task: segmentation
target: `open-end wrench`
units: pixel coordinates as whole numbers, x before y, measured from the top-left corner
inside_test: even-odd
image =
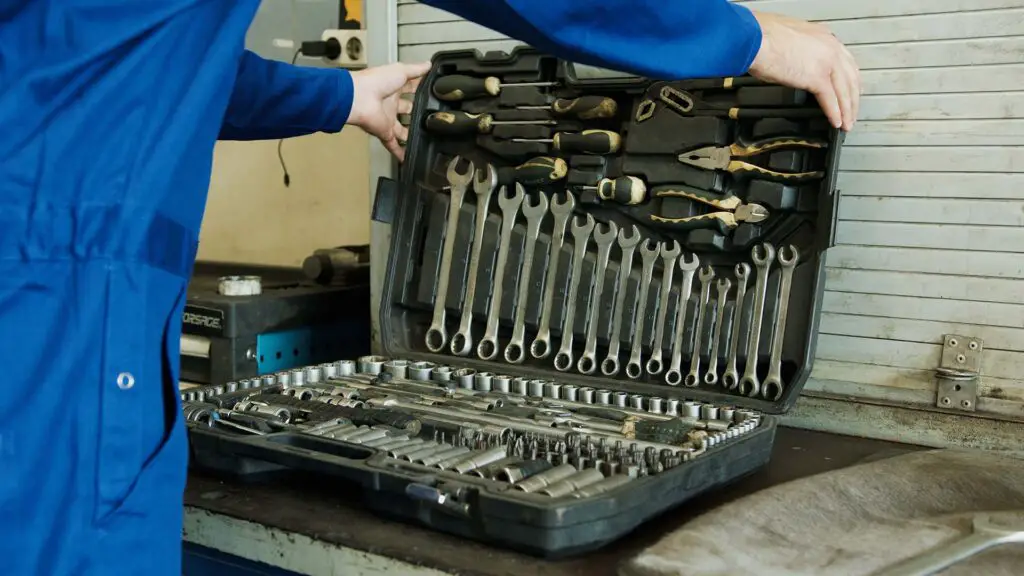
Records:
[[[731,288],[731,281],[727,278],[723,278],[718,281],[716,285],[717,297],[717,304],[716,317],[711,350],[708,367],[704,377],[704,382],[709,385],[715,385],[718,381],[718,366],[720,345],[723,329],[724,319],[728,293]]]
[[[679,267],[683,274],[683,279],[680,285],[680,292],[672,350],[672,354],[669,369],[665,376],[666,382],[672,386],[677,386],[682,383],[681,367],[685,318],[688,305],[692,292],[692,285],[695,272],[699,267],[700,261],[696,254],[692,254],[692,259],[687,260],[685,256],[679,259]]]
[[[752,259],[757,270],[754,298],[754,306],[750,324],[750,330],[746,358],[746,364],[744,374],[739,384],[739,393],[753,397],[758,396],[760,391],[760,383],[758,375],[758,353],[767,287],[767,281],[771,264],[775,257],[775,247],[766,242],[752,248]]]
[[[688,387],[697,387],[700,382],[700,355],[702,347],[701,341],[705,323],[707,318],[707,310],[709,303],[711,285],[715,277],[715,271],[709,264],[700,269],[698,277],[701,283],[701,290],[697,306],[697,321],[694,336],[694,343],[691,357],[690,370],[685,379],[684,385]]]
[[[573,361],[572,349],[574,336],[574,327],[577,299],[582,276],[583,261],[587,252],[587,246],[595,226],[595,219],[588,213],[583,220],[584,224],[579,224],[579,218],[574,219],[571,225],[571,230],[574,241],[574,255],[569,290],[566,296],[566,309],[561,336],[561,345],[554,361],[555,369],[561,371],[567,371],[572,367]]]
[[[442,250],[437,290],[435,300],[433,317],[431,325],[426,334],[426,344],[429,350],[436,353],[443,349],[448,339],[446,328],[446,303],[453,252],[459,217],[466,191],[472,180],[475,171],[472,162],[468,162],[468,170],[464,173],[460,173],[457,168],[462,157],[456,156],[449,164],[447,170],[447,178],[450,189],[450,202],[445,233],[445,238]]]
[[[786,246],[778,250],[777,258],[781,268],[781,282],[777,307],[778,311],[773,333],[771,348],[769,373],[763,385],[762,391],[763,397],[774,402],[781,399],[784,389],[781,379],[781,359],[787,319],[793,272],[799,259],[799,252],[795,246],[789,245],[791,256],[786,258]]]
[[[625,304],[626,291],[633,264],[635,249],[642,239],[638,228],[634,224],[631,228],[632,234],[627,236],[627,228],[621,228],[617,241],[621,252],[621,257],[618,274],[616,299],[612,315],[612,331],[607,356],[601,364],[601,372],[607,376],[613,376],[619,372],[619,356],[623,309]]]
[[[663,362],[664,330],[666,322],[669,297],[672,285],[672,281],[677,259],[682,252],[678,242],[673,241],[671,249],[663,245],[661,255],[663,262],[663,273],[660,293],[659,308],[655,324],[655,335],[652,354],[646,365],[648,374],[653,376],[661,373],[664,367]]]
[[[542,193],[537,193],[538,200],[536,204],[531,203],[531,198],[527,197],[522,206],[522,211],[527,221],[526,243],[522,271],[520,275],[518,295],[512,337],[505,349],[504,354],[505,360],[510,363],[518,364],[523,362],[526,356],[525,347],[525,319],[528,297],[532,289],[531,281],[533,263],[536,244],[538,239],[541,225],[548,210],[549,202],[546,196]]]
[[[597,330],[600,316],[601,304],[611,248],[618,236],[619,228],[614,222],[609,222],[606,227],[599,225],[594,228],[593,237],[598,249],[594,276],[595,280],[591,290],[590,304],[591,308],[586,334],[585,349],[577,364],[578,371],[584,374],[592,374],[597,368],[596,352],[597,342]]]
[[[513,229],[520,207],[525,197],[525,192],[523,186],[517,182],[514,186],[514,194],[509,197],[507,187],[503,186],[498,196],[498,202],[502,212],[502,228],[494,277],[491,290],[492,294],[484,337],[477,346],[477,356],[484,360],[492,360],[497,354],[499,349],[497,339],[499,323],[499,313],[502,300],[504,277]]]
[[[643,367],[641,362],[643,329],[647,306],[647,302],[650,286],[650,282],[657,259],[661,251],[661,245],[650,239],[646,239],[640,247],[640,251],[643,265],[640,286],[640,292],[635,315],[636,323],[632,349],[630,359],[626,367],[626,373],[629,378],[636,379],[642,375]]]
[[[472,188],[476,196],[477,209],[476,213],[474,241],[469,261],[467,285],[465,293],[459,330],[452,338],[450,347],[452,354],[459,356],[466,356],[472,348],[472,338],[471,334],[473,309],[480,258],[491,197],[497,185],[497,173],[489,163],[485,167],[476,170]]]
[[[574,209],[576,202],[572,193],[566,190],[566,202],[560,202],[557,195],[552,197],[550,208],[554,221],[551,239],[545,285],[542,312],[537,335],[531,345],[531,355],[537,359],[547,358],[551,351],[551,338],[550,327],[553,303],[557,279],[558,266],[564,243],[564,238],[568,220]]]
[[[723,385],[726,389],[732,390],[738,386],[740,376],[737,367],[737,358],[739,347],[740,330],[742,321],[742,315],[749,276],[752,268],[746,263],[740,263],[735,266],[735,274],[737,281],[737,293],[735,303],[729,349],[727,353],[727,367],[722,379]]]

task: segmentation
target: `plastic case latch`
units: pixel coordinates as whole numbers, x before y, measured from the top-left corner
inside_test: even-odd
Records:
[[[372,220],[378,222],[386,224],[392,224],[396,211],[398,187],[398,182],[390,178],[380,177],[377,184],[372,213]]]

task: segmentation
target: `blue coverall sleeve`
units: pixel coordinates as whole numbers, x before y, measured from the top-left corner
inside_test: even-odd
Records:
[[[762,37],[759,24],[748,9],[724,0],[420,0],[425,3],[470,20],[567,60],[663,80],[733,76],[746,73],[760,47]]]
[[[350,112],[353,98],[353,84],[351,74],[346,70],[302,67],[265,59],[247,49],[240,60],[235,83],[219,136],[223,140],[256,140],[285,138],[319,132],[338,132],[343,128]]]

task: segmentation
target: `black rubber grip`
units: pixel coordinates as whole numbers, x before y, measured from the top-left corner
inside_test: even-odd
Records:
[[[514,180],[525,186],[542,186],[560,180],[566,176],[568,169],[566,162],[561,158],[547,157],[536,157],[522,164],[514,169]]]
[[[436,80],[431,88],[434,96],[443,101],[456,101],[498,95],[500,91],[500,83],[496,77],[478,78],[462,75],[447,75]]]
[[[561,152],[571,154],[577,153],[592,154],[612,154],[618,151],[621,143],[621,137],[617,133],[604,130],[586,130],[579,133],[557,133],[552,141],[554,149]]]
[[[576,117],[582,119],[613,118],[617,112],[617,102],[610,98],[598,96],[584,96],[573,99],[558,99],[552,104],[552,109],[556,114]]]
[[[425,121],[425,128],[435,134],[447,136],[462,136],[490,132],[491,123],[490,116],[483,114],[471,114],[459,111],[445,111],[429,114]]]

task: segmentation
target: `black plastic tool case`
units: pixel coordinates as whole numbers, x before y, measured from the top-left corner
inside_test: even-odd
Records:
[[[205,467],[254,472],[293,467],[343,477],[362,485],[367,504],[387,514],[460,535],[545,556],[564,556],[594,549],[703,492],[724,485],[768,463],[778,414],[791,408],[811,370],[823,288],[824,253],[832,241],[837,203],[834,185],[842,134],[829,127],[810,95],[776,86],[750,84],[751,79],[656,82],[644,79],[578,80],[571,65],[524,47],[511,53],[440,52],[417,94],[406,155],[399,182],[382,181],[375,213],[390,215],[392,242],[380,312],[380,338],[385,356],[432,363],[641,396],[645,411],[674,398],[757,411],[761,424],[751,432],[710,448],[698,458],[589,498],[541,498],[396,461],[372,449],[292,432],[243,437],[191,425],[194,462]],[[566,188],[575,196],[577,217],[593,216],[600,230],[610,222],[668,246],[677,241],[685,258],[694,256],[733,283],[722,315],[717,314],[717,293],[712,285],[700,337],[694,337],[701,286],[696,273],[684,318],[681,358],[683,375],[688,372],[695,341],[700,340],[701,371],[706,371],[720,318],[718,376],[724,371],[736,310],[741,310],[738,369],[743,374],[754,300],[756,269],[751,262],[751,250],[764,242],[798,248],[780,366],[785,392],[778,398],[751,397],[715,384],[669,386],[663,376],[581,374],[575,366],[587,340],[597,252],[591,239],[575,296],[568,297],[575,241],[567,228],[558,269],[548,269],[552,217],[547,214],[536,242],[532,272],[522,277],[526,224],[520,211],[510,242],[499,307],[498,355],[491,361],[477,358],[477,345],[487,326],[502,220],[495,189],[480,252],[469,355],[455,356],[448,345],[458,331],[474,234],[475,204],[472,188],[467,191],[457,230],[445,230],[450,199],[446,171],[455,156],[479,168],[491,164],[508,193],[515,189],[513,168],[537,156],[555,156],[550,143],[512,142],[511,138],[551,138],[555,132],[577,132],[595,127],[621,134],[621,151],[610,155],[562,155],[569,171],[549,184],[524,186],[526,194],[565,199]],[[639,334],[644,365],[650,357],[661,305],[666,307],[663,343],[666,370],[671,357],[683,271],[676,267],[667,302],[661,302],[663,263],[659,257],[651,277],[644,277],[638,250],[625,288],[619,359],[624,368]],[[643,179],[653,197],[658,190],[696,190],[701,196],[726,198],[727,193],[765,208],[771,215],[762,222],[723,228],[680,229],[650,218],[678,219],[705,214],[717,209],[682,197],[655,197],[629,207],[582,188],[625,174]],[[749,161],[779,172],[821,172],[820,178],[797,187],[683,165],[676,156],[707,145],[722,146],[778,138],[827,141],[823,149],[778,150]],[[502,355],[513,331],[519,284],[529,282],[525,312],[526,349],[537,334],[545,285],[556,283],[551,316],[551,355],[541,360],[526,354],[523,364],[507,364]],[[489,114],[497,121],[557,118],[557,125],[493,125],[492,133],[442,138],[423,128],[426,115],[447,109]],[[499,77],[503,83],[555,81],[556,87],[503,87],[498,96],[454,102],[439,101],[430,90],[435,79],[450,74]],[[549,106],[556,97],[568,98],[595,94],[616,100],[615,118],[580,120],[515,106]],[[441,353],[429,352],[425,337],[433,319],[445,234],[455,234],[446,302],[447,341]],[[618,289],[620,249],[612,246],[596,328],[598,365],[607,353]],[[758,360],[760,381],[768,372],[781,275],[776,260],[767,279]],[[573,361],[569,370],[554,369],[568,302],[575,303]],[[745,299],[737,308],[735,266],[744,262],[752,266]],[[666,85],[682,93],[682,111],[671,108],[661,96]],[[448,504],[413,497],[420,486],[445,494]],[[644,284],[650,284],[646,309],[634,312]],[[778,117],[756,118],[771,106],[784,106]]]

